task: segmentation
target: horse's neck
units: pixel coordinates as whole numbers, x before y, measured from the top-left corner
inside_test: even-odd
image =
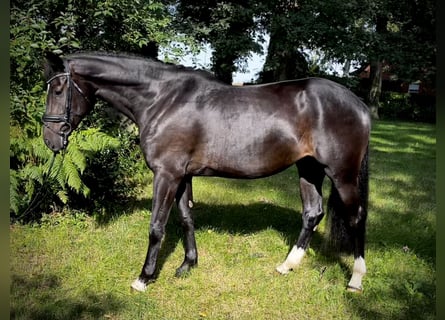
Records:
[[[142,105],[149,105],[151,102],[145,90],[144,94],[144,86],[132,86],[109,84],[101,84],[98,88],[95,93],[98,98],[107,102],[117,110],[125,115],[134,122],[136,123],[142,110]]]
[[[124,71],[105,68],[95,74],[90,74],[85,77],[96,88],[95,93],[98,98],[106,101],[119,111],[125,115],[134,122],[139,125],[138,120],[141,119],[141,114],[154,103],[160,94],[169,89],[164,79],[150,78],[147,76],[148,72],[143,70],[136,70],[132,68]]]
[[[161,108],[167,107],[164,101],[181,95],[191,99],[190,94],[206,83],[214,83],[205,80],[200,76],[194,73],[181,76],[177,74],[182,72],[156,62],[139,59],[94,56],[92,57],[84,57],[75,62],[75,67],[83,77],[93,85],[97,97],[106,101],[139,125],[138,121],[147,120],[148,114],[155,114]]]

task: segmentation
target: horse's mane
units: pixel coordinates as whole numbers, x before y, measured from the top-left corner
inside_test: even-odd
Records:
[[[71,58],[100,57],[104,57],[121,58],[139,61],[146,63],[153,64],[159,67],[165,68],[170,71],[181,71],[181,72],[198,74],[204,78],[210,80],[219,81],[213,74],[208,71],[201,69],[196,68],[168,62],[164,62],[158,59],[144,56],[135,53],[121,52],[107,51],[109,52],[101,51],[80,51],[73,53],[66,56],[63,58]]]

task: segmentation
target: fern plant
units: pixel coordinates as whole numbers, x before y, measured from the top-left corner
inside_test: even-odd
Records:
[[[95,128],[89,128],[89,129],[73,132],[70,138],[70,143],[64,155],[57,155],[49,172],[53,154],[44,144],[43,140],[40,136],[26,141],[17,136],[11,135],[11,158],[20,159],[18,167],[10,169],[10,211],[20,217],[21,213],[28,207],[32,199],[36,196],[38,189],[43,187],[48,188],[47,193],[51,196],[55,194],[60,202],[67,203],[68,199],[68,192],[72,191],[85,197],[89,195],[90,190],[83,180],[81,175],[87,166],[87,159],[99,151],[117,148],[120,144],[119,140],[106,134]],[[44,175],[48,176],[48,184],[43,186]]]

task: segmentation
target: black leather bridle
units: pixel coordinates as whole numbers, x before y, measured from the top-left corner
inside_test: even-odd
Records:
[[[48,92],[52,81],[58,78],[62,77],[66,77],[67,81],[67,95],[65,105],[65,112],[62,114],[58,114],[54,115],[45,113],[42,118],[44,126],[54,133],[58,135],[62,138],[63,148],[67,147],[68,141],[68,136],[72,130],[71,120],[72,110],[72,88],[73,86],[90,105],[89,100],[82,90],[73,80],[70,73],[66,72],[57,74],[52,77],[46,82],[48,86]],[[47,123],[63,123],[58,132],[53,129],[49,127]]]

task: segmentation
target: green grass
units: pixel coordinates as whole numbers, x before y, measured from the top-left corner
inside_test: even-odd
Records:
[[[196,234],[199,253],[199,265],[185,278],[174,278],[174,271],[182,261],[183,253],[180,229],[177,224],[176,211],[172,212],[161,252],[159,279],[144,293],[131,293],[129,284],[137,277],[145,257],[151,198],[150,187],[118,216],[104,223],[82,213],[56,214],[46,217],[41,225],[10,225],[11,318],[18,319],[435,319],[435,234],[436,230],[435,173],[435,127],[430,125],[379,121],[374,124],[371,143],[370,201],[366,258],[368,272],[364,279],[364,293],[352,294],[345,291],[353,261],[351,256],[335,256],[325,251],[325,220],[321,224],[314,237],[309,251],[300,268],[286,276],[280,276],[273,270],[285,258],[301,227],[301,204],[298,194],[298,179],[295,167],[268,179],[241,181],[213,178],[194,178]],[[324,186],[327,195],[329,185],[328,181]]]

